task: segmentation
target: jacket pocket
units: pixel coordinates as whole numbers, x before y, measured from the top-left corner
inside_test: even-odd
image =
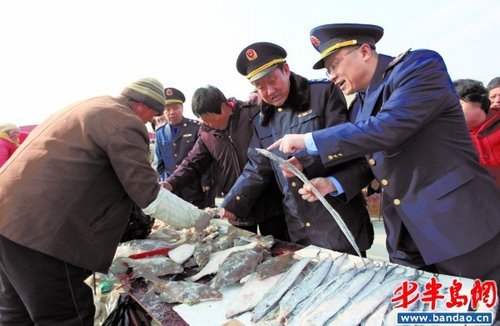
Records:
[[[442,175],[424,189],[423,192],[427,195],[438,199],[446,195],[470,181],[474,177],[473,173],[467,165],[463,164],[453,169],[448,171]]]

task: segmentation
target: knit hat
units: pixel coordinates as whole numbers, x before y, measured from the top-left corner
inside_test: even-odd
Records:
[[[164,110],[166,98],[164,92],[164,88],[162,84],[157,80],[153,78],[144,78],[136,81],[124,88],[120,94],[131,99],[137,102],[143,103],[153,110],[159,114],[162,114]]]
[[[500,77],[495,77],[488,83],[487,88],[490,91],[495,88],[496,88],[500,87]]]
[[[11,130],[18,129],[19,129],[19,127],[12,123],[0,123],[0,132],[7,132]]]

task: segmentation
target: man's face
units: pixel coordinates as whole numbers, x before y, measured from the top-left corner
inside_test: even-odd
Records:
[[[290,71],[288,66],[285,62],[282,69],[277,68],[261,78],[253,82],[253,86],[254,85],[257,92],[263,101],[266,103],[277,107],[283,105],[287,98],[290,90]]]
[[[500,87],[496,87],[498,88],[491,89],[489,92],[489,98],[491,102],[490,109],[496,110],[500,110]]]
[[[486,119],[486,114],[481,108],[479,103],[472,102],[465,100],[460,99],[460,103],[466,120],[467,125],[469,129],[475,128],[482,124]]]
[[[220,130],[224,130],[227,128],[230,115],[232,112],[231,108],[225,103],[221,103],[221,114],[211,113],[202,114],[201,113],[200,118],[203,122],[204,123],[212,128]]]
[[[335,83],[345,95],[353,94],[359,91],[364,91],[369,85],[372,76],[367,77],[365,54],[361,47],[347,47],[339,50],[326,57],[324,61],[327,71],[327,75],[331,82]],[[363,45],[368,47],[368,45]]]
[[[172,103],[174,104],[169,104],[165,106],[164,114],[166,118],[170,123],[175,125],[180,123],[182,121],[183,115],[183,105],[180,103]]]

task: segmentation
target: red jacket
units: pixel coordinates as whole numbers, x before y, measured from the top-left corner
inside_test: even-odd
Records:
[[[484,166],[496,179],[496,183],[500,186],[500,114],[497,114],[490,118],[478,127],[470,130],[470,134],[474,144],[478,152],[480,160],[480,164]]]
[[[0,138],[0,167],[9,159],[17,148],[17,145],[11,141],[5,138],[1,137]]]

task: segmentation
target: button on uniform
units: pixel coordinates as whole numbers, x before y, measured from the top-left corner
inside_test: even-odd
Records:
[[[277,110],[278,112],[282,112],[283,110],[280,106]]]
[[[296,182],[293,182],[291,183],[292,187],[296,187],[297,186]]]
[[[370,166],[375,166],[376,164],[376,160],[374,159],[369,159],[368,163],[369,163]]]
[[[328,159],[331,160],[335,159],[334,158],[334,156],[330,154],[329,156],[328,154]]]
[[[305,225],[306,227],[310,227],[311,225],[311,223],[310,222],[306,222]]]
[[[239,196],[240,195],[236,196],[236,200],[238,201],[242,198]]]
[[[397,199],[397,198],[393,200],[393,203],[395,206],[399,206],[401,203],[400,199]]]
[[[383,186],[387,186],[389,183],[387,179],[383,179],[382,178],[381,183]]]

